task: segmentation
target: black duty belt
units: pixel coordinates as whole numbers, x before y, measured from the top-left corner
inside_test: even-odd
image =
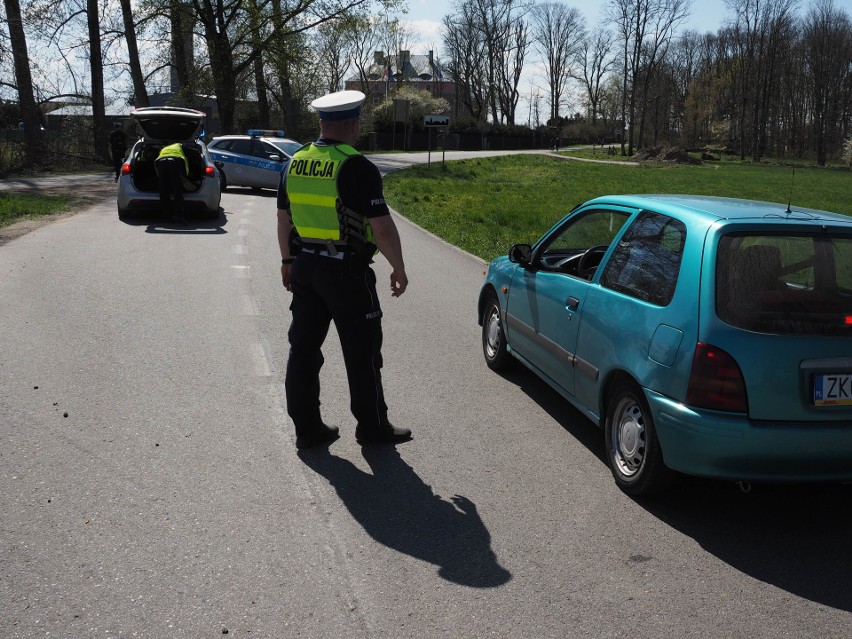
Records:
[[[339,250],[335,249],[333,252],[326,248],[313,247],[303,246],[301,248],[301,252],[327,257],[334,259],[342,260],[348,256],[348,253],[344,250]]]

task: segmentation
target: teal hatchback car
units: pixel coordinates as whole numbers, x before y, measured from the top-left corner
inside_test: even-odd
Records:
[[[597,198],[575,208],[533,245],[517,245],[490,264],[477,306],[487,366],[498,371],[520,360],[604,430],[607,458],[617,485],[631,495],[658,493],[670,486],[677,473],[747,482],[852,481],[852,217],[764,202],[681,195],[626,195]]]

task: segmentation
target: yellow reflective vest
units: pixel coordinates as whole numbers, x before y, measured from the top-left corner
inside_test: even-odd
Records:
[[[359,155],[358,151],[346,144],[319,145],[309,144],[296,152],[289,163],[286,181],[286,189],[289,200],[292,221],[300,237],[305,241],[317,243],[332,243],[337,246],[345,246],[353,240],[373,243],[372,229],[365,217],[343,207],[340,201],[337,180],[341,167],[350,157]]]
[[[189,163],[184,152],[181,143],[176,143],[163,147],[159,154],[157,159],[168,157],[177,157],[183,159],[185,166],[187,176],[189,173]]]

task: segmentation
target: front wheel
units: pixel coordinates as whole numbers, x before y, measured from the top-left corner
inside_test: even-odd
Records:
[[[608,461],[616,483],[623,492],[630,495],[649,495],[662,492],[669,488],[673,482],[675,475],[664,463],[652,416],[641,389],[633,383],[621,382],[609,396],[606,407],[605,434]]]
[[[513,358],[508,352],[505,334],[503,330],[501,314],[498,300],[491,296],[485,303],[482,325],[482,343],[484,357],[489,368],[496,371],[506,370],[513,364]]]

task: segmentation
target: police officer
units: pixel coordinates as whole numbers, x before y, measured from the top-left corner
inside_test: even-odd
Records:
[[[155,162],[155,169],[158,179],[161,206],[164,212],[171,215],[172,220],[183,224],[187,223],[184,213],[183,186],[183,178],[189,174],[189,162],[181,143],[175,143],[162,148]]]
[[[116,183],[118,180],[120,171],[127,147],[127,139],[122,127],[122,123],[117,121],[114,125],[113,131],[109,134],[109,139]]]
[[[390,286],[394,297],[402,295],[408,284],[398,232],[383,196],[381,177],[377,168],[351,146],[358,138],[360,108],[366,96],[358,91],[342,91],[323,96],[310,104],[320,115],[320,138],[294,154],[278,188],[278,238],[282,259],[281,275],[285,288],[292,292],[292,320],[289,331],[290,350],[285,381],[288,412],[294,423],[298,449],[329,443],[338,437],[338,428],[324,424],[320,415],[320,369],[324,362],[321,347],[333,320],[342,345],[350,395],[350,407],[357,421],[356,440],[363,445],[404,442],[411,438],[410,429],[395,427],[389,422],[381,380],[382,312],[376,292],[376,277],[369,265],[377,248],[391,264]]]

